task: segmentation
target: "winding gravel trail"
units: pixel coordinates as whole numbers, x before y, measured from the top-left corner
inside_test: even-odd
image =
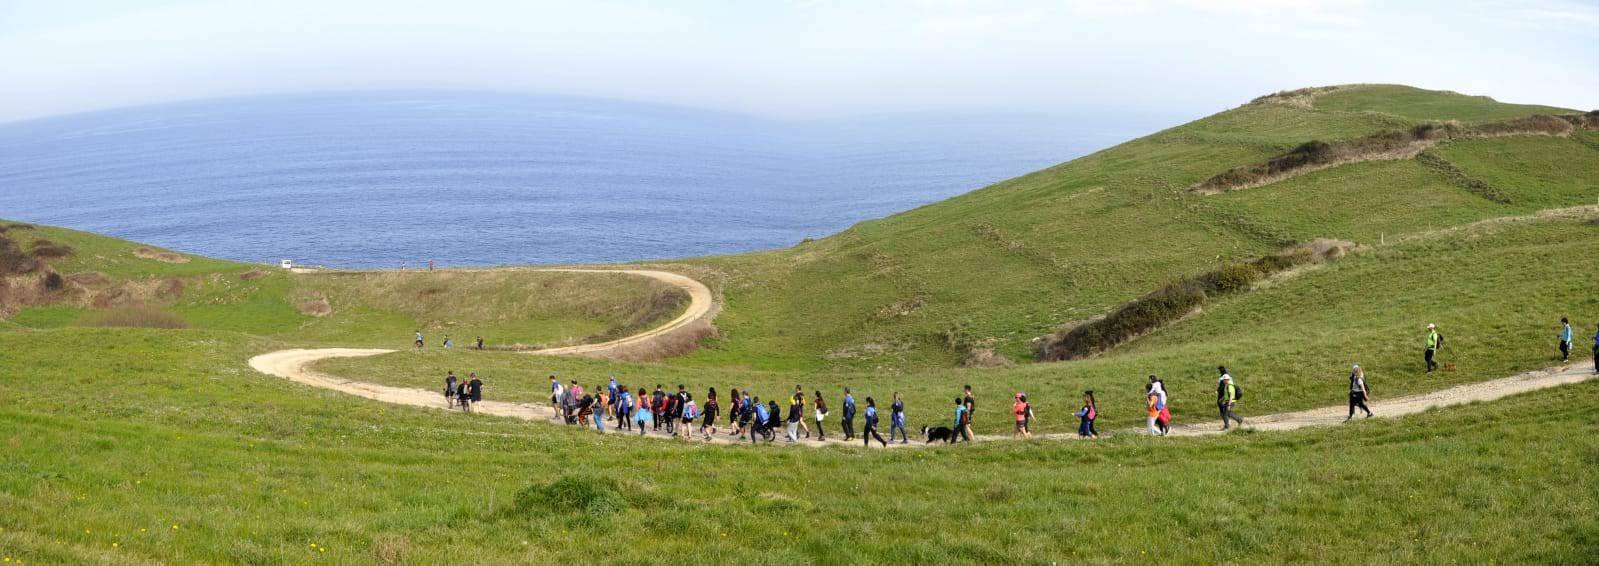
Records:
[[[388,403],[449,410],[440,392],[348,380],[307,369],[311,363],[332,358],[373,356],[396,351],[388,349],[323,348],[282,350],[251,357],[248,365],[260,372],[308,385]],[[1579,362],[1488,381],[1460,385],[1436,391],[1367,402],[1378,418],[1416,414],[1437,407],[1447,407],[1482,401],[1490,401],[1516,394],[1587,381],[1596,377],[1590,366]],[[669,272],[646,270],[561,269],[552,271],[587,273],[624,273],[653,278],[681,287],[690,294],[691,302],[683,314],[652,330],[608,342],[532,351],[534,355],[603,355],[607,350],[633,345],[714,316],[714,298],[709,288],[692,278]],[[1341,424],[1347,414],[1347,404],[1307,410],[1256,416],[1245,415],[1247,428],[1276,431]],[[524,403],[484,400],[473,409],[479,413],[537,421],[560,422],[554,410],[545,403]],[[1194,436],[1220,433],[1218,420],[1198,424],[1185,424],[1172,427],[1170,436]],[[1057,440],[1077,439],[1074,433],[1035,434],[1034,439]],[[797,444],[807,446],[846,445],[837,437],[826,442],[803,440]],[[1010,436],[979,435],[978,440],[989,441],[1013,440]],[[712,438],[711,443],[728,444],[738,442],[724,434]],[[627,433],[608,425],[606,433]],[[918,441],[898,447],[928,446]],[[1248,412],[1248,404],[1241,404],[1240,412]],[[653,438],[671,438],[664,435],[646,434]]]

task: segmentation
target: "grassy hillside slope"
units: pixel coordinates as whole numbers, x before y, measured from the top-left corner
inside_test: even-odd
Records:
[[[1019,362],[1031,358],[1030,341],[1064,323],[1091,318],[1174,279],[1207,270],[1221,261],[1253,257],[1317,237],[1349,239],[1361,244],[1495,217],[1595,202],[1599,150],[1586,131],[1570,137],[1504,137],[1447,142],[1434,152],[1467,174],[1509,192],[1509,204],[1486,200],[1440,169],[1409,160],[1362,163],[1332,168],[1255,189],[1204,197],[1185,190],[1196,182],[1239,165],[1259,162],[1308,141],[1349,139],[1441,119],[1474,123],[1573,110],[1499,103],[1491,99],[1387,85],[1365,85],[1270,97],[1051,168],[891,217],[862,223],[835,236],[778,251],[703,260],[726,273],[722,339],[680,363],[773,369],[860,369],[947,366],[961,362],[956,352],[986,345]]]
[[[686,295],[666,284],[634,276],[555,273],[514,270],[296,273],[178,253],[116,239],[60,228],[0,222],[0,226],[16,226],[3,234],[27,251],[40,239],[66,246],[71,252],[28,273],[0,277],[7,285],[0,293],[0,314],[14,327],[41,329],[71,326],[177,326],[233,331],[270,337],[292,344],[405,347],[420,328],[434,347],[448,334],[463,348],[481,334],[489,347],[534,347],[568,345],[631,333],[676,316],[686,305]],[[42,278],[52,271],[64,277],[62,289],[45,290]]]
[[[8,371],[0,382],[0,437],[6,451],[0,471],[0,555],[25,564],[96,562],[376,562],[380,563],[658,561],[666,555],[688,561],[893,562],[1218,561],[1418,562],[1423,561],[1583,562],[1599,550],[1599,494],[1586,471],[1599,460],[1599,430],[1590,416],[1598,382],[1396,420],[1293,433],[1168,441],[1128,435],[1095,443],[995,444],[924,451],[794,450],[711,447],[608,437],[536,423],[397,407],[313,389],[251,372],[239,361],[275,345],[229,333],[196,330],[64,329],[53,332],[1,333],[0,368],[38,368],[25,378]],[[649,544],[600,544],[608,539]]]

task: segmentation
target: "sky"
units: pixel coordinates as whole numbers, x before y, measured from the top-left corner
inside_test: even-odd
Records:
[[[808,0],[648,1],[410,0],[0,0],[0,122],[133,105],[225,96],[363,89],[427,88],[504,91],[617,98],[797,119],[922,112],[1202,115],[1232,107],[1261,94],[1307,86],[1360,82],[1396,83],[1583,109],[1599,109],[1599,2],[1467,0],[1118,0],[1114,1]]]

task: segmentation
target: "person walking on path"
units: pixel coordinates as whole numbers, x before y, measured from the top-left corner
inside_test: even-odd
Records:
[[[966,408],[965,415],[965,419],[962,424],[961,433],[969,441],[975,434],[971,428],[975,415],[975,399],[973,394],[971,384],[964,385],[964,392],[963,403]]]
[[[442,348],[449,349],[453,348],[453,340],[447,335],[445,335],[443,343],[442,344]]]
[[[470,393],[467,380],[462,380],[457,383],[456,396],[457,405],[465,412],[471,412],[471,406]]]
[[[1152,436],[1160,436],[1163,434],[1157,423],[1159,415],[1159,404],[1158,395],[1155,391],[1153,382],[1146,384],[1146,391],[1147,429]]]
[[[1163,436],[1169,434],[1169,427],[1171,419],[1171,415],[1168,402],[1168,396],[1164,386],[1164,382],[1155,375],[1151,374],[1149,378],[1151,390],[1156,397],[1156,419],[1155,423]]]
[[[476,376],[475,372],[469,373],[468,389],[470,400],[474,406],[482,400],[482,393],[483,381]]]
[[[700,409],[690,393],[685,392],[682,413],[682,422],[680,428],[682,438],[686,440],[691,440],[693,436],[692,424],[697,419],[701,417],[700,413]]]
[[[792,443],[798,441],[798,430],[803,421],[803,417],[804,399],[802,394],[795,394],[790,400],[786,421],[787,425],[787,442]]]
[[[1237,401],[1241,398],[1239,389],[1234,383],[1225,366],[1217,366],[1221,375],[1218,381],[1218,407],[1223,424],[1223,431],[1228,430],[1230,421],[1235,421],[1240,426],[1244,425],[1245,421],[1236,415],[1234,411]]]
[[[645,400],[640,398],[633,416],[639,435],[642,436],[646,434],[646,426],[652,419],[650,411]],[[644,391],[641,387],[638,391]]]
[[[1599,375],[1599,328],[1597,328],[1594,337],[1593,351],[1594,357],[1595,373]]]
[[[842,428],[845,442],[851,441],[854,437],[854,419],[856,412],[856,405],[849,388],[845,386],[844,391]]]
[[[447,407],[452,408],[454,407],[454,390],[458,379],[453,372],[453,370],[447,372],[445,380],[444,396],[447,402]]]
[[[1366,418],[1370,418],[1374,415],[1367,405],[1369,397],[1369,390],[1366,383],[1363,369],[1357,364],[1353,364],[1350,376],[1349,407],[1348,415],[1345,420],[1347,421],[1353,418],[1357,407],[1365,412]]]
[[[562,404],[562,400],[564,392],[564,388],[555,375],[553,374],[549,376],[551,394],[550,399],[552,410],[555,410],[559,415],[561,412]]]
[[[1093,429],[1093,423],[1097,416],[1097,408],[1092,390],[1088,390],[1083,392],[1083,406],[1076,415],[1080,418],[1080,423],[1078,433],[1080,437],[1089,438],[1097,437]]]
[[[825,417],[828,413],[828,409],[820,390],[815,390],[813,403],[817,437],[819,441],[825,442],[825,431],[823,427]]]
[[[419,350],[423,348],[424,344],[424,338],[423,334],[420,330],[416,330],[415,335],[414,342],[415,348]]]
[[[720,407],[715,387],[710,387],[708,392],[703,410],[704,415],[700,429],[700,433],[708,442],[716,432],[715,421],[720,411]]]
[[[1027,416],[1029,409],[1026,397],[1023,393],[1017,393],[1012,408],[1016,423],[1015,437],[1026,438],[1030,438],[1030,433],[1027,427]]]
[[[593,421],[594,426],[599,432],[604,432],[604,423],[608,415],[608,404],[612,398],[606,391],[602,389],[595,394]]]
[[[484,339],[479,335],[476,339],[476,349],[480,351],[484,350]]]
[[[963,437],[966,442],[971,442],[971,437],[966,431],[966,424],[969,419],[969,410],[965,399],[958,397],[955,400],[955,411],[951,443],[958,442],[953,436]]]
[[[877,428],[879,418],[873,397],[867,397],[866,402],[867,406],[865,410],[865,427],[862,435],[864,446],[869,447],[870,441],[874,438],[886,449],[887,443],[879,434]]]
[[[631,430],[632,395],[625,385],[619,386],[616,401],[616,412],[617,426],[620,430],[627,431]]]
[[[1443,344],[1443,337],[1437,332],[1435,324],[1429,323],[1427,327],[1428,333],[1425,342],[1425,348],[1424,357],[1427,373],[1432,373],[1438,366],[1435,360],[1437,351],[1440,350]]]
[[[1561,354],[1561,359],[1562,363],[1568,362],[1573,340],[1573,331],[1568,319],[1565,317],[1561,318],[1562,328],[1560,336],[1559,350]]]
[[[905,406],[898,391],[893,393],[893,399],[891,405],[891,434],[889,438],[891,442],[894,440],[895,430],[899,432],[901,445],[908,443],[908,434],[905,428]]]

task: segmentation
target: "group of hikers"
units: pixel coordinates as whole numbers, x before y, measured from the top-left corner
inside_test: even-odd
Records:
[[[424,335],[420,329],[415,332],[414,345],[415,349],[420,350],[424,348],[425,342]],[[454,340],[448,335],[444,335],[442,343],[442,347],[446,349],[454,349]],[[474,349],[479,350],[484,350],[485,342],[483,337],[477,336]]]
[[[781,435],[790,444],[806,439],[826,440],[826,422],[832,413],[822,390],[813,390],[808,398],[802,385],[780,398],[787,402],[787,412],[777,398],[764,401],[748,389],[731,389],[724,405],[715,388],[709,388],[701,402],[680,383],[673,392],[658,384],[652,389],[621,385],[613,375],[605,386],[588,391],[574,379],[565,384],[551,374],[549,401],[558,418],[567,424],[605,430],[607,423],[621,431],[663,434],[688,440],[698,436],[708,441],[725,432],[728,438],[772,442]],[[859,437],[867,447],[874,440],[886,447],[890,442],[909,443],[905,401],[894,391],[889,406],[889,438],[880,435],[880,414],[876,400],[868,395],[860,408],[849,386],[842,388],[840,430],[844,442],[856,440],[856,416],[864,417]],[[972,442],[972,423],[976,405],[971,385],[965,385],[961,396],[954,398],[950,426],[921,427],[925,441]],[[1151,374],[1144,386],[1148,434],[1162,436],[1171,432],[1172,413],[1164,380]],[[1223,432],[1246,422],[1235,410],[1244,393],[1226,367],[1217,365],[1216,404]],[[451,371],[445,378],[445,393],[449,406],[468,411],[482,399],[482,381],[473,373],[461,380]],[[1350,366],[1347,421],[1361,411],[1368,418],[1374,415],[1368,405],[1371,396],[1364,369],[1357,363]],[[1094,390],[1083,391],[1081,407],[1073,414],[1079,418],[1078,436],[1090,439],[1100,435],[1094,424],[1100,415]],[[1025,392],[1016,392],[1011,408],[1017,438],[1031,438],[1035,415]],[[1435,324],[1428,324],[1424,352],[1425,370],[1430,373],[1438,368],[1437,356],[1445,341]],[[1568,319],[1562,317],[1559,338],[1560,360],[1568,362],[1574,334]],[[1595,373],[1599,373],[1599,328],[1594,334]],[[726,429],[717,426],[725,411]]]
[[[469,373],[466,379],[459,379],[452,370],[448,372],[445,381],[444,394],[448,408],[459,408],[466,412],[471,412],[473,405],[481,401],[483,384],[475,372]]]

